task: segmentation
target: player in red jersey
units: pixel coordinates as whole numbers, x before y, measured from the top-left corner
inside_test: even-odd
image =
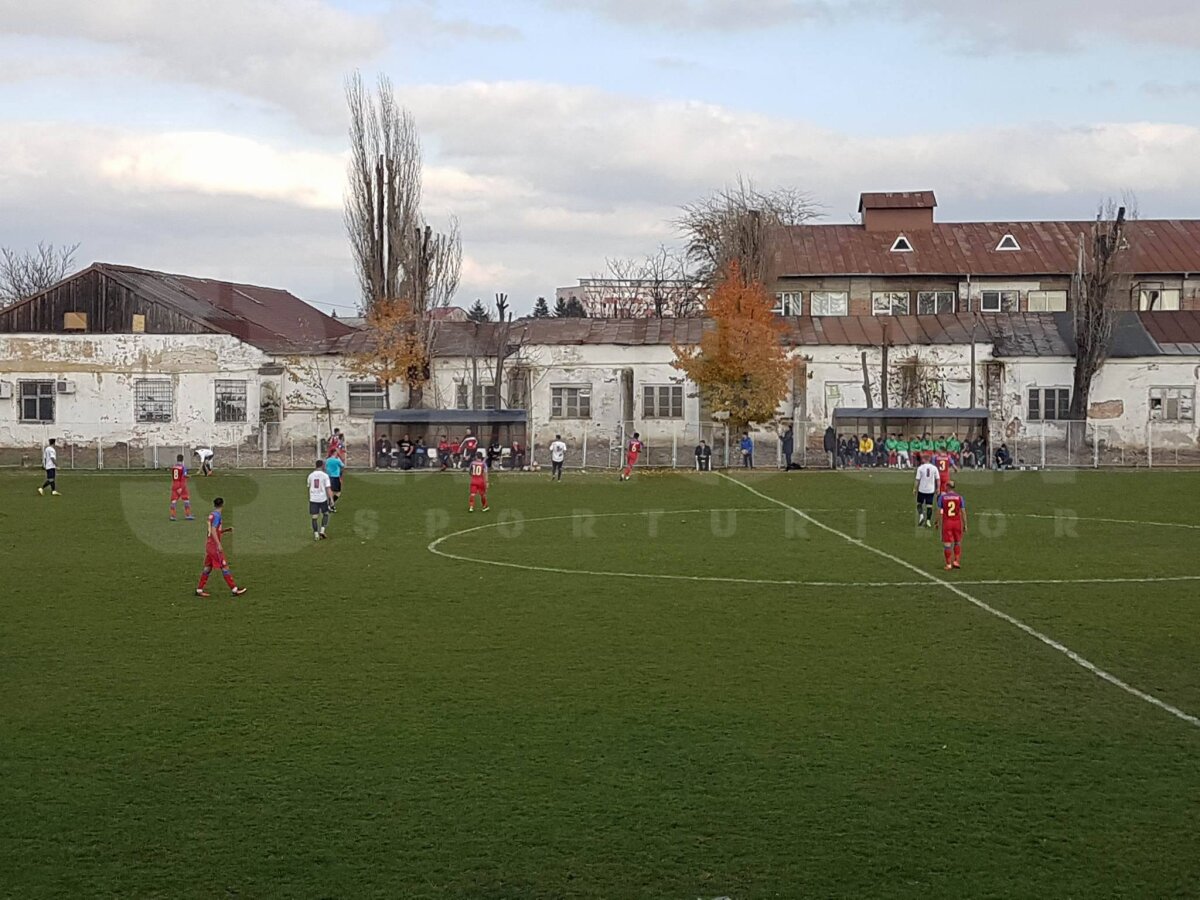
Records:
[[[939,493],[945,493],[952,484],[951,479],[951,470],[958,471],[958,465],[950,454],[943,450],[938,452],[934,455],[933,462],[938,471],[939,483]]]
[[[346,461],[346,442],[344,434],[337,428],[335,428],[327,446],[327,457],[336,456],[344,465]]]
[[[633,467],[637,464],[638,458],[643,448],[643,443],[640,439],[639,433],[635,432],[627,447],[626,454],[626,464],[622,472],[620,480],[625,481],[630,480]]]
[[[213,500],[214,509],[208,516],[205,563],[195,591],[196,597],[210,597],[204,588],[213,568],[219,568],[234,597],[239,596],[246,592],[247,588],[238,586],[233,578],[223,551],[221,540],[224,534],[231,532],[233,527],[223,527],[223,498],[218,497]]]
[[[954,481],[949,481],[944,491],[938,495],[935,523],[940,523],[946,570],[961,568],[962,542],[967,529],[967,524],[964,499],[954,488]]]
[[[483,451],[477,451],[474,458],[470,462],[469,466],[470,480],[468,512],[474,512],[475,496],[479,495],[481,503],[481,511],[487,512],[489,508],[487,498],[488,468]]]
[[[184,505],[185,520],[194,520],[191,510],[190,497],[188,486],[188,471],[182,454],[178,454],[176,463],[171,470],[172,485],[171,490],[170,510],[169,517],[170,521],[177,521],[177,502],[182,500]]]

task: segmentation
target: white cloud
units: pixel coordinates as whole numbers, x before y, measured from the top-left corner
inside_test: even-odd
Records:
[[[819,0],[707,0],[542,0],[547,7],[562,10],[584,10],[623,24],[663,26],[674,29],[685,28],[707,30],[748,30],[832,18],[836,4]]]
[[[161,80],[199,84],[266,101],[296,114],[307,122],[321,128],[344,127],[339,105],[342,79],[351,69],[368,63],[385,49],[387,41],[382,18],[352,13],[321,0],[49,0],[0,0],[0,16],[6,34],[82,41],[120,50],[145,76]]]
[[[1200,47],[1200,5],[1193,0],[1142,0],[1134,4],[1126,0],[1090,0],[1086,4],[1073,0],[879,0],[875,0],[876,14],[887,15],[899,14],[917,21],[928,21],[976,50],[1039,51],[1062,50],[1096,38],[1192,49]]]
[[[945,218],[1087,218],[1100,197],[1135,190],[1145,217],[1186,214],[1200,207],[1200,169],[1193,164],[1200,128],[1156,123],[1119,123],[1079,127],[1045,124],[884,137],[845,134],[798,121],[695,103],[641,100],[590,89],[526,83],[470,84],[402,89],[427,139],[426,210],[436,224],[452,212],[461,219],[465,250],[463,299],[508,290],[519,310],[554,287],[602,268],[605,257],[641,254],[674,237],[670,221],[680,205],[743,173],[766,185],[789,185],[812,191],[840,220],[854,208],[860,190],[934,188]],[[8,213],[0,223],[0,245],[82,240],[84,256],[282,285],[305,296],[353,304],[355,291],[341,220],[344,155],[231,134],[127,131],[68,124],[10,124],[0,131],[0,206]]]

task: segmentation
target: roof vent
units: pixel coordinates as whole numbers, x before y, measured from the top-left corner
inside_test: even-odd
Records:
[[[1021,249],[1019,244],[1012,234],[1005,234],[999,242],[995,249],[998,251],[1017,251]]]
[[[891,252],[913,252],[914,249],[909,240],[904,235],[900,235],[896,239],[891,247]]]

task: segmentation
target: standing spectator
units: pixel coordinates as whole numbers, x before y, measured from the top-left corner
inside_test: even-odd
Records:
[[[384,467],[385,463],[386,446],[387,440],[381,433],[377,438],[375,444],[375,450],[376,468]]]
[[[739,444],[743,464],[743,468],[754,469],[753,458],[753,442],[749,436],[748,432],[744,432]]]
[[[785,471],[790,471],[792,468],[792,459],[794,451],[794,435],[792,426],[788,426],[783,434],[781,438],[781,449]]]
[[[511,446],[511,456],[510,467],[516,471],[524,471],[525,448],[519,439],[513,439]]]
[[[709,471],[711,468],[711,448],[703,438],[695,448],[696,468],[699,471]]]
[[[549,447],[552,469],[552,479],[561,482],[567,449],[567,445],[562,439],[560,434],[556,434]]]
[[[835,429],[830,425],[825,430],[823,440],[823,450],[827,454],[829,461],[829,467],[832,469],[836,468],[838,448],[837,443],[837,437]]]
[[[60,496],[56,486],[56,438],[50,438],[43,450],[43,467],[45,474],[44,484],[38,488],[39,495],[44,495],[45,488],[50,487],[52,496]]]

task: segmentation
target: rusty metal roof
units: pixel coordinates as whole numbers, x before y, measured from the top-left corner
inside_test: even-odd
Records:
[[[1200,311],[1179,311],[1161,312],[1141,312],[1137,314],[1142,325],[1164,354],[1172,355],[1200,355]]]
[[[859,212],[869,209],[916,209],[935,208],[937,204],[934,192],[929,190],[905,192],[864,192],[860,194]]]
[[[800,225],[774,229],[771,238],[775,247],[771,273],[776,277],[856,275],[901,276],[990,276],[1071,275],[1075,270],[1080,235],[1086,234],[1093,222],[1044,222],[936,223],[930,228],[904,232],[914,252],[890,252],[897,235],[888,230],[871,232],[858,225]],[[1127,233],[1131,248],[1122,268],[1133,274],[1175,274],[1200,272],[1200,220],[1141,220],[1128,223]],[[996,250],[1004,235],[1012,235],[1019,244],[1020,250]]]
[[[149,300],[169,307],[181,315],[217,332],[227,333],[268,352],[309,351],[321,350],[340,338],[353,333],[354,329],[329,316],[285,290],[160,272],[113,264],[97,263],[93,268]]]

